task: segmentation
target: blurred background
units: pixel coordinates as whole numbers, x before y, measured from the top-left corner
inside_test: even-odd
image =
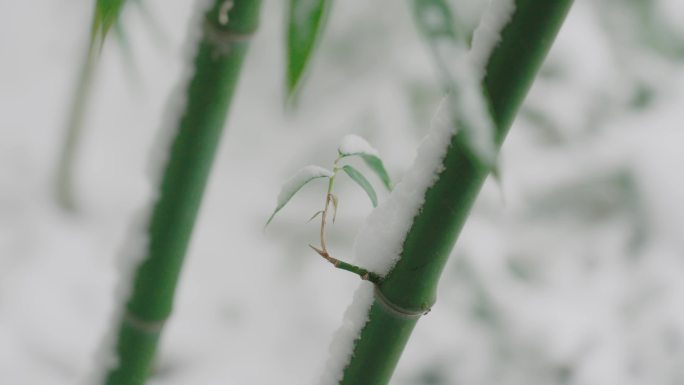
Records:
[[[487,181],[443,275],[437,305],[419,323],[392,381],[398,385],[684,384],[684,186],[684,129],[684,3],[679,0],[577,0],[507,139],[501,155],[501,182]],[[246,62],[182,276],[173,317],[166,330],[151,384],[293,384],[316,384],[326,359],[329,344],[358,283],[356,276],[332,269],[306,246],[317,239],[317,225],[305,221],[324,204],[324,184],[305,188],[278,216],[266,232],[261,231],[283,182],[302,165],[331,165],[340,139],[351,132],[363,136],[378,148],[395,180],[408,168],[441,98],[439,83],[403,1],[336,1],[295,113],[283,112],[285,1],[265,0],[261,27]],[[89,103],[76,171],[79,212],[68,215],[54,203],[53,189],[57,157],[64,137],[67,112],[86,44],[93,2],[88,0],[0,1],[0,384],[34,385],[78,384],[93,368],[93,357],[113,310],[117,258],[125,258],[126,232],[151,197],[146,168],[170,95],[186,62],[182,48],[195,0],[143,0],[144,7],[126,6],[122,18],[129,45],[108,39]],[[372,208],[361,190],[349,183],[339,183],[339,220],[329,231],[330,250],[341,259],[350,259],[355,234]],[[452,0],[461,14],[476,19],[486,2],[474,0]]]

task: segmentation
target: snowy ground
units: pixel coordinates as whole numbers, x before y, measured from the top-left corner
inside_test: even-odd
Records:
[[[643,3],[637,0],[578,0],[503,149],[501,188],[489,180],[446,269],[437,306],[419,324],[395,375],[394,384],[671,384],[684,382],[684,202],[684,181],[679,170],[684,163],[684,132],[683,7],[680,0],[653,1],[659,13],[649,25]],[[403,1],[338,2],[296,115],[282,113],[283,1],[265,0],[262,27],[250,53],[209,186],[178,293],[175,314],[165,334],[153,385],[201,384],[314,384],[319,380],[330,342],[359,279],[331,268],[306,247],[317,239],[317,225],[305,221],[323,205],[325,186],[307,187],[279,215],[265,234],[261,228],[274,206],[280,184],[299,167],[312,163],[330,167],[339,139],[352,132],[366,137],[384,156],[391,176],[399,178],[411,162],[440,97],[427,51],[420,45]],[[52,203],[51,184],[67,106],[87,30],[90,0],[0,2],[0,384],[74,384],[87,374],[112,309],[116,258],[120,258],[127,228],[150,194],[145,168],[167,97],[181,71],[180,51],[193,1],[147,0],[159,30],[131,7],[124,13],[136,66],[129,68],[114,40],[108,43],[91,107],[77,175],[82,214],[69,217]],[[329,233],[330,248],[340,256],[351,253],[354,236],[372,207],[362,191],[350,183],[340,185],[340,213]],[[470,5],[463,12],[477,14],[479,7]]]

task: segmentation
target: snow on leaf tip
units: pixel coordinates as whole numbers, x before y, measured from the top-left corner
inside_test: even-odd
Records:
[[[379,157],[378,151],[373,147],[363,138],[357,135],[351,134],[345,136],[342,140],[340,145],[338,149],[339,154],[343,156],[360,155],[367,155]]]
[[[384,186],[389,190],[391,190],[391,181],[377,150],[369,144],[366,140],[359,136],[351,134],[344,137],[338,149],[338,152],[341,157],[356,156],[360,156],[366,164],[382,181]]]
[[[315,179],[322,178],[330,178],[333,174],[332,172],[319,166],[311,165],[301,169],[290,178],[282,187],[277,199],[277,203],[276,208],[268,220],[265,226],[268,226],[274,217],[304,185]]]
[[[363,175],[363,174],[348,164],[342,167],[343,171],[362,188],[363,188],[369,197],[372,203],[373,207],[377,207],[377,196],[372,186],[369,182]]]

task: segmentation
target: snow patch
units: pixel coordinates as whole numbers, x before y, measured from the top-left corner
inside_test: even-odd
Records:
[[[356,239],[354,258],[356,264],[381,275],[386,275],[399,261],[403,248],[403,244],[415,218],[424,203],[425,193],[436,181],[443,168],[443,161],[457,126],[463,128],[473,151],[484,161],[493,165],[496,155],[496,149],[494,139],[495,126],[490,116],[480,83],[488,59],[492,50],[500,40],[500,32],[510,19],[515,8],[513,0],[493,0],[482,19],[469,57],[462,45],[457,42],[441,40],[434,45],[435,53],[444,63],[450,63],[446,74],[456,87],[448,97],[453,99],[450,104],[453,113],[460,124],[436,120],[431,131],[420,145],[415,162],[394,189],[389,198],[371,213]]]
[[[361,331],[368,321],[368,315],[374,299],[374,285],[368,282],[362,281],[360,285],[356,291],[352,302],[345,312],[342,324],[334,336],[329,349],[329,357],[319,385],[337,385],[342,379],[345,368],[350,361],[356,341],[360,338]]]
[[[342,155],[346,156],[355,155],[366,155],[370,156],[379,157],[379,151],[373,147],[363,138],[357,135],[351,134],[345,136],[342,140],[340,145],[337,151]]]
[[[487,64],[494,49],[501,40],[501,33],[504,28],[510,21],[515,11],[515,4],[514,0],[491,0],[487,9],[484,13],[480,22],[473,34],[472,45],[470,52],[470,58],[475,69],[482,69],[480,76],[484,78]]]
[[[403,247],[403,243],[415,217],[419,212],[424,202],[425,193],[436,181],[439,174],[443,169],[442,163],[455,131],[452,124],[446,122],[436,121],[431,131],[423,140],[418,149],[416,158],[412,166],[394,188],[388,199],[379,205],[370,215],[356,238],[354,257],[355,264],[381,275],[386,275],[399,260]]]
[[[133,222],[119,256],[116,260],[116,265],[118,273],[118,280],[114,292],[114,303],[116,307],[111,315],[108,332],[106,333],[100,346],[94,355],[95,368],[83,385],[103,383],[108,372],[119,365],[116,348],[120,323],[126,311],[126,303],[131,293],[135,272],[144,259],[148,248],[149,240],[147,234],[148,221],[151,214],[151,209],[142,210]]]

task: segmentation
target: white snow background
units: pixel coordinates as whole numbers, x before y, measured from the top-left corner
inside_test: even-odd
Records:
[[[433,311],[419,322],[392,382],[399,385],[484,384],[671,384],[684,382],[684,181],[680,169],[684,164],[684,89],[683,48],[684,3],[679,0],[654,0],[656,23],[645,29],[639,0],[577,0],[506,142],[500,158],[502,183],[487,182],[448,264]],[[315,384],[323,371],[331,341],[358,284],[357,276],[333,269],[307,247],[318,239],[318,225],[305,221],[324,204],[325,182],[303,188],[262,233],[282,183],[304,164],[330,167],[342,136],[359,133],[378,149],[395,181],[409,167],[441,97],[429,53],[418,37],[404,1],[335,2],[328,30],[313,62],[296,115],[283,113],[283,0],[265,0],[261,27],[246,62],[181,279],[174,314],[165,332],[152,385]],[[124,23],[131,41],[135,67],[129,67],[114,39],[108,41],[90,107],[78,170],[79,216],[64,215],[51,200],[52,179],[69,100],[86,40],[92,1],[0,1],[0,385],[75,384],[89,373],[113,308],[116,266],[128,228],[151,194],[146,169],[169,94],[179,80],[182,64],[181,49],[194,2],[189,0],[145,0],[159,30],[131,6],[124,9]],[[336,224],[328,229],[328,243],[336,258],[351,259],[355,234],[372,208],[362,190],[342,177],[336,187],[341,202]],[[485,2],[453,0],[472,25]],[[387,198],[379,181],[368,173],[382,199]]]

